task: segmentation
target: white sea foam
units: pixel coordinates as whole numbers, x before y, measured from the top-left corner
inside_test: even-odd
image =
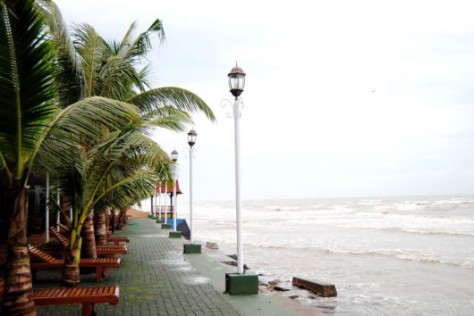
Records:
[[[244,260],[255,270],[273,275],[277,278],[287,280],[297,274],[335,283],[339,293],[338,297],[327,302],[323,299],[303,299],[323,310],[332,313],[367,315],[382,314],[399,314],[402,309],[405,314],[432,315],[469,315],[474,305],[469,303],[474,295],[474,246],[474,197],[405,198],[263,201],[244,202],[243,215]],[[196,204],[195,221],[195,238],[217,242],[224,252],[236,253],[235,209],[232,202]]]

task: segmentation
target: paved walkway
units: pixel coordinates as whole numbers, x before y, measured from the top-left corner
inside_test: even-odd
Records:
[[[114,307],[108,304],[98,304],[95,309],[98,315],[221,315],[229,316],[236,315],[295,315],[295,313],[265,294],[246,296],[231,296],[222,292],[225,286],[225,272],[235,272],[233,268],[227,268],[210,256],[205,254],[195,254],[183,255],[182,250],[183,240],[175,240],[168,238],[168,230],[161,230],[160,225],[149,219],[139,219],[130,221],[123,231],[116,231],[115,236],[123,235],[130,237],[130,243],[127,244],[128,254],[122,257],[122,263],[120,269],[112,269],[109,275],[102,284],[120,285],[120,303]],[[43,270],[38,273],[35,287],[56,287],[60,279],[60,271]],[[80,315],[79,306],[57,307],[37,307],[38,315]],[[91,275],[81,275],[81,286],[96,286],[95,277]]]

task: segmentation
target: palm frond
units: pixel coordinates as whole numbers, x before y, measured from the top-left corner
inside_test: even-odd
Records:
[[[80,24],[75,27],[73,33],[74,41],[74,45],[81,60],[82,67],[84,72],[85,96],[90,96],[97,95],[96,90],[97,74],[103,62],[103,54],[105,47],[105,42],[92,26],[87,24]]]
[[[131,46],[131,45],[133,41],[132,37],[134,32],[136,28],[136,22],[133,22],[129,27],[124,36],[120,42],[118,46],[118,48],[126,46]],[[115,52],[118,53],[118,51]]]
[[[45,16],[49,26],[51,36],[56,46],[56,57],[59,68],[59,72],[56,79],[60,98],[60,106],[63,108],[83,98],[84,96],[84,74],[79,57],[74,46],[66,24],[58,7],[52,0],[38,0],[39,6],[42,10]]]
[[[139,34],[136,39],[132,44],[134,55],[134,57],[142,57],[148,53],[152,47],[150,38],[152,34],[156,34],[161,43],[165,38],[165,34],[164,30],[163,25],[160,19],[156,19],[145,32]]]
[[[42,146],[37,149],[39,162],[46,165],[59,166],[68,166],[71,159],[75,155],[77,150],[95,140],[103,138],[104,132],[108,130],[118,130],[131,123],[140,124],[141,120],[136,107],[130,104],[100,97],[93,97],[82,100],[71,105],[67,108],[61,111],[51,123],[48,132],[43,135],[44,141],[41,141]]]
[[[54,47],[48,39],[43,16],[38,12],[32,1],[1,1],[0,6],[0,14],[1,18],[0,29],[0,135],[0,150],[5,160],[14,165],[18,177],[22,173],[24,164],[31,162],[31,154],[35,149],[50,120],[55,116],[58,110],[56,106],[56,91],[54,81],[56,70],[54,62]]]
[[[147,170],[138,170],[133,174],[119,182],[118,182],[107,188],[95,199],[93,206],[96,208],[101,208],[110,207],[122,209],[130,206],[142,200],[147,198],[153,194],[157,180],[156,175]]]
[[[142,121],[136,107],[131,104],[116,100],[99,97],[91,97],[77,102],[61,112],[58,116],[56,124],[58,128],[74,134],[89,135],[89,137],[99,139],[104,131],[104,126],[110,129],[119,129],[130,122],[137,123]]]
[[[134,104],[139,107],[143,114],[145,115],[165,106],[169,106],[183,111],[192,112],[202,112],[206,117],[212,121],[216,120],[215,116],[210,108],[199,96],[185,89],[176,87],[163,87],[146,91],[135,96],[127,100],[128,103]]]

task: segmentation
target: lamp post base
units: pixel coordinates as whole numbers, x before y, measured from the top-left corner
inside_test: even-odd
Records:
[[[254,273],[248,271],[244,274],[236,273],[226,273],[225,278],[226,289],[225,292],[231,295],[253,295],[258,294],[258,276]]]
[[[161,229],[171,229],[171,225],[170,224],[162,223],[161,225]]]
[[[199,244],[184,244],[183,247],[183,253],[186,254],[200,254],[201,252],[201,245]]]
[[[169,238],[181,238],[182,236],[182,235],[181,231],[170,231],[169,234]]]

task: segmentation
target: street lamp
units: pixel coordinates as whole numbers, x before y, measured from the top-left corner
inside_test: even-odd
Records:
[[[190,172],[190,197],[189,195],[190,203],[190,241],[193,245],[194,244],[193,233],[193,205],[192,176],[192,158],[193,152],[192,154],[193,147],[195,144],[197,138],[197,134],[195,130],[191,129],[188,133],[188,138],[189,150]]]
[[[177,170],[176,163],[178,158],[178,154],[177,150],[173,150],[171,153],[171,158],[175,165],[174,175],[173,184],[173,198],[172,202],[173,216],[173,230],[176,231],[177,225],[176,221],[177,215],[177,199],[176,190],[177,174]]]
[[[192,170],[193,146],[195,145],[197,137],[197,133],[193,128],[187,134],[188,138],[189,150],[189,159],[190,163],[189,167],[190,173],[190,197],[189,195],[190,203],[190,244],[184,244],[183,251],[185,253],[191,254],[192,253],[201,253],[201,244],[194,244],[193,231],[193,194],[192,187],[193,189]]]
[[[236,210],[237,232],[237,261],[238,273],[242,274],[244,272],[242,236],[241,200],[240,193],[240,152],[239,129],[239,120],[240,116],[239,101],[239,97],[243,91],[245,84],[245,72],[236,64],[236,66],[232,68],[228,76],[228,81],[231,94],[235,97],[234,108],[233,106],[234,128],[235,158],[235,173],[236,195]]]
[[[228,82],[230,91],[234,98],[233,108],[234,128],[235,158],[235,178],[236,200],[236,215],[237,237],[237,273],[226,273],[226,292],[230,294],[258,294],[258,276],[254,274],[244,274],[244,263],[242,233],[241,201],[240,190],[240,151],[239,130],[240,108],[241,103],[240,96],[244,90],[246,73],[237,64],[232,68],[228,75]]]

